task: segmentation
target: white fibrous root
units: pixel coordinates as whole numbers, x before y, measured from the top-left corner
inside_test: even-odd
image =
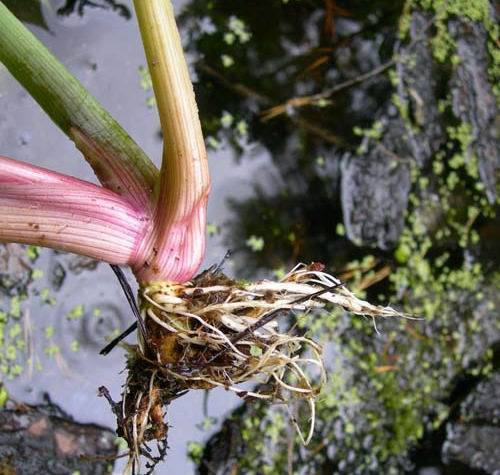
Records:
[[[141,312],[147,331],[147,341],[141,340],[137,353],[156,365],[155,371],[166,381],[175,382],[176,387],[183,389],[205,389],[223,387],[244,398],[254,398],[287,404],[293,399],[305,400],[311,412],[310,425],[305,435],[292,418],[303,444],[307,444],[312,439],[315,417],[314,402],[326,378],[321,345],[294,331],[280,331],[279,316],[285,316],[291,312],[310,315],[326,306],[339,305],[349,312],[372,317],[402,316],[394,308],[377,306],[359,299],[337,279],[324,272],[322,265],[314,263],[308,266],[299,264],[279,281],[262,280],[253,284],[233,281],[217,270],[209,269],[185,285],[154,283],[140,290]],[[255,390],[242,389],[241,384],[249,381],[260,383]]]

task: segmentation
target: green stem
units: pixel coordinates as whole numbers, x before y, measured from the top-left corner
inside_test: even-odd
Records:
[[[167,280],[183,282],[191,278],[204,256],[206,207],[210,184],[207,159],[194,93],[175,20],[174,13],[170,0],[133,0],[152,80],[164,138],[164,145],[158,202],[154,219],[156,236],[152,237],[148,245],[154,247],[154,257],[148,268],[135,271],[141,281]]]
[[[128,196],[130,200],[141,206],[150,207],[150,193],[156,186],[158,179],[158,171],[142,150],[125,131],[84,87],[8,9],[0,0],[0,59],[12,74],[27,90],[57,125],[74,141],[94,170],[97,176],[104,186],[120,194]]]

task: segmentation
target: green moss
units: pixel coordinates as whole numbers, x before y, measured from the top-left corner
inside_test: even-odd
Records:
[[[52,296],[51,296],[49,288],[45,288],[40,291],[40,298],[43,303],[53,306],[56,304],[56,299]]]
[[[399,95],[395,93],[392,97],[392,101],[398,110],[399,113],[401,117],[405,123],[410,123],[410,116],[409,111],[408,104],[405,100],[404,102]]]
[[[220,119],[221,126],[226,129],[231,127],[234,121],[234,116],[228,112],[224,110]]]
[[[463,18],[468,21],[482,23],[488,33],[488,48],[491,58],[490,77],[495,85],[499,76],[500,62],[498,48],[499,28],[490,14],[489,0],[407,0],[400,21],[399,32],[401,39],[408,36],[412,10],[419,9],[431,12],[434,16],[435,34],[431,42],[433,55],[440,62],[449,62],[453,65],[458,65],[459,57],[455,54],[456,45],[448,30],[448,20],[453,17]]]
[[[253,235],[247,239],[246,244],[252,251],[257,252],[262,251],[264,247],[264,240],[261,236],[257,236]]]
[[[44,332],[45,338],[49,339],[53,337],[55,333],[55,329],[54,326],[50,325],[48,326],[46,326]]]
[[[251,38],[251,34],[247,26],[244,21],[234,16],[230,16],[228,27],[230,31],[229,35],[233,35],[233,40],[227,44],[233,44],[235,36],[241,44],[247,43]],[[228,42],[225,35],[226,44]]]
[[[9,330],[9,337],[10,339],[14,339],[22,333],[22,331],[21,327],[19,323],[16,323],[10,327]]]
[[[17,350],[15,346],[13,345],[8,345],[5,351],[5,356],[7,359],[8,360],[12,361],[16,360],[17,356]]]
[[[72,352],[76,352],[79,351],[80,345],[79,341],[77,340],[72,340],[70,344],[70,349]]]
[[[44,275],[44,273],[42,269],[40,269],[36,268],[32,270],[32,274],[31,275],[32,279],[36,280],[41,279]]]
[[[145,91],[151,91],[153,87],[152,81],[148,68],[144,67],[145,66],[140,66],[138,69],[139,74],[140,78],[140,87]]]
[[[84,306],[81,304],[77,304],[79,305],[74,306],[67,314],[66,316],[68,320],[76,320],[80,318],[84,315]]]
[[[384,129],[383,123],[380,121],[375,121],[370,128],[363,129],[363,128],[357,126],[353,128],[353,133],[358,136],[363,137],[367,137],[376,140],[380,139],[383,133]]]
[[[187,449],[188,456],[195,464],[199,465],[201,462],[202,457],[203,453],[203,447],[199,442],[195,442],[191,441],[192,442],[188,442]]]
[[[9,378],[12,379],[22,374],[23,370],[23,366],[19,364],[16,363],[11,366],[9,372]]]
[[[3,408],[7,402],[9,397],[8,394],[8,393],[4,386],[0,383],[0,408]]]
[[[44,348],[44,353],[49,356],[54,357],[60,353],[60,349],[58,345],[54,343],[52,343],[50,344]]]
[[[406,38],[410,30],[411,22],[411,13],[414,2],[412,1],[406,1],[405,3],[399,19],[399,26],[398,31],[400,39]],[[393,87],[397,84],[393,82]]]
[[[20,295],[16,295],[11,298],[10,303],[10,309],[9,313],[12,317],[16,318],[20,318],[21,314],[21,302],[22,298]]]
[[[231,56],[226,54],[222,54],[220,58],[221,58],[221,62],[224,67],[225,68],[229,68],[234,65],[234,58]]]
[[[40,247],[32,245],[28,245],[26,248],[26,254],[29,260],[34,261],[38,258],[40,250]]]

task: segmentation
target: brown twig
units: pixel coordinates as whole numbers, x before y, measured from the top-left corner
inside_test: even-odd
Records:
[[[197,68],[220,82],[225,87],[243,97],[253,99],[259,106],[268,107],[272,105],[272,100],[268,97],[241,83],[233,82],[230,81],[216,69],[204,63],[198,63]],[[342,139],[332,133],[328,130],[312,122],[308,119],[295,115],[293,116],[288,116],[286,117],[299,127],[319,137],[329,143],[337,145],[342,144]],[[260,120],[265,121],[262,116]]]
[[[337,145],[340,145],[344,143],[343,139],[336,135],[332,133],[328,130],[315,124],[310,121],[299,116],[295,116],[290,118],[293,122],[301,128],[319,137],[329,143]]]
[[[261,115],[264,121],[266,121],[278,116],[285,112],[288,108],[292,107],[297,108],[313,104],[329,98],[333,95],[343,90],[365,81],[382,73],[396,64],[396,58],[394,58],[368,72],[357,76],[336,85],[319,93],[305,96],[301,96],[292,98],[283,103],[263,111]]]
[[[421,35],[416,38],[409,43],[404,53],[397,53],[389,60],[369,71],[331,87],[319,93],[309,95],[294,97],[289,99],[283,103],[272,107],[262,112],[261,116],[265,122],[284,113],[290,108],[298,108],[313,104],[323,100],[329,99],[332,95],[377,76],[384,72],[393,66],[405,56],[407,55],[409,50],[419,42],[426,37],[424,35],[435,19],[431,19],[422,31]]]
[[[390,275],[391,271],[391,267],[387,265],[377,271],[373,274],[365,276],[357,287],[360,290],[364,290],[377,283],[383,280]]]
[[[263,105],[268,105],[272,103],[271,99],[269,97],[264,95],[241,83],[233,82],[230,81],[216,69],[204,63],[197,63],[197,68],[216,79],[224,86],[243,97],[254,99],[258,104]]]

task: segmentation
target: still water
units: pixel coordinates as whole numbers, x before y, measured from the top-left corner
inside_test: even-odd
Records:
[[[367,299],[392,304],[424,319],[417,321],[383,320],[374,327],[343,312],[323,315],[307,327],[328,344],[326,360],[335,365],[317,408],[319,426],[310,449],[295,450],[287,461],[287,424],[279,431],[279,411],[271,408],[265,418],[249,403],[229,423],[232,432],[213,439],[202,462],[230,471],[247,463],[259,474],[275,455],[274,473],[286,473],[283,463],[296,462],[302,473],[388,473],[451,474],[496,473],[500,463],[494,449],[500,437],[497,400],[500,329],[498,322],[498,220],[495,216],[494,169],[499,160],[496,134],[498,123],[487,52],[496,46],[490,13],[480,20],[469,11],[456,13],[455,2],[336,2],[332,1],[216,2],[194,0],[173,3],[188,8],[182,19],[189,62],[196,60],[197,97],[208,145],[223,147],[208,152],[212,179],[206,266],[219,262],[230,246],[238,257],[226,264],[226,273],[249,278],[266,268],[278,274],[297,261],[323,261],[334,274],[367,292]],[[104,384],[117,399],[123,379],[124,357],[119,348],[106,358],[97,355],[107,336],[126,328],[133,318],[109,266],[46,250],[39,253],[14,247],[24,258],[6,272],[18,282],[32,278],[25,302],[2,296],[0,309],[17,315],[6,330],[5,361],[22,376],[6,380],[9,391],[19,400],[38,403],[45,391],[78,421],[115,426],[107,403],[96,396],[97,387]],[[157,164],[161,153],[159,122],[143,72],[145,61],[135,19],[127,20],[115,12],[86,7],[84,15],[57,16],[54,12],[64,1],[43,2],[47,29],[29,26],[123,125]],[[72,145],[6,71],[0,68],[0,153],[93,181],[92,172]],[[197,427],[208,416],[223,418],[239,401],[223,391],[212,391],[204,414],[203,393],[192,393],[171,404],[168,462],[157,472],[192,473],[195,469],[186,457],[187,441],[204,440],[210,432]],[[435,34],[446,31],[457,52],[444,59]],[[429,22],[441,19],[444,7],[451,21],[432,30]],[[243,160],[234,160],[232,151],[242,152]],[[5,274],[0,253],[0,285]]]
[[[78,422],[93,423],[113,428],[115,420],[105,400],[97,397],[97,388],[104,383],[117,399],[123,382],[124,354],[119,347],[106,357],[97,354],[110,334],[126,328],[132,321],[132,315],[111,269],[103,263],[95,267],[86,260],[81,268],[73,257],[43,249],[34,263],[37,277],[29,286],[29,299],[21,305],[26,328],[32,334],[26,356],[21,358],[24,370],[20,376],[7,382],[8,391],[17,400],[35,404],[40,403],[45,392]],[[135,18],[128,21],[115,13],[87,8],[83,17],[73,14],[68,17],[56,16],[54,8],[44,8],[44,17],[49,29],[28,25],[34,33],[104,105],[158,165],[161,155],[162,143],[159,133],[159,119],[155,109],[147,106],[148,93],[141,89],[139,69],[146,63]],[[4,68],[0,65],[0,147],[3,155],[95,182],[94,174],[74,146]],[[220,228],[229,215],[227,200],[231,198],[243,198],[251,193],[251,177],[265,176],[270,166],[267,154],[250,151],[254,159],[235,164],[231,152],[223,149],[208,154],[212,180],[212,193],[208,211],[208,221]],[[200,391],[190,393],[172,404],[167,419],[172,426],[169,439],[168,467],[171,473],[192,473],[194,467],[185,454],[188,441],[202,440],[209,434],[196,427],[206,418],[203,409],[204,394]],[[221,390],[211,391],[208,406],[208,416],[220,417],[229,412],[238,402],[237,398]],[[223,243],[223,233],[217,233],[209,238],[204,266],[220,261],[227,250]],[[62,268],[66,274],[63,282],[52,282]],[[0,307],[8,308],[9,299],[1,296]],[[226,271],[231,275],[231,260],[226,264]],[[174,2],[177,10],[183,2]],[[118,473],[122,461],[115,466]]]

